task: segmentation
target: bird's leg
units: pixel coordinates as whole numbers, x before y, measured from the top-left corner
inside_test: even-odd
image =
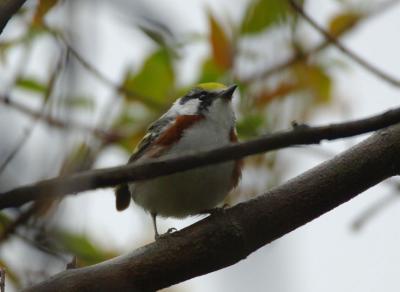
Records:
[[[156,219],[157,215],[157,213],[151,213],[153,224],[155,235],[155,240],[157,240],[176,231],[178,230],[175,228],[169,228],[166,233],[160,235],[158,232]]]
[[[157,223],[156,221],[157,213],[151,213],[153,224],[155,235],[155,240],[159,239],[160,236],[157,229]]]

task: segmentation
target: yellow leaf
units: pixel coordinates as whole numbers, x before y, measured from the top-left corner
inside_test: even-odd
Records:
[[[363,16],[360,12],[352,11],[346,11],[340,13],[336,15],[330,20],[328,29],[329,33],[333,36],[338,36],[341,34],[354,27],[362,17]]]
[[[209,39],[212,50],[212,54],[215,64],[222,69],[227,70],[231,68],[233,63],[233,50],[231,42],[229,38],[221,26],[213,16],[210,13],[209,16],[210,34]]]
[[[43,20],[45,16],[51,8],[52,8],[57,4],[58,0],[39,0],[39,2],[36,8],[35,13],[33,17],[33,24],[39,26],[40,26],[43,24]]]
[[[330,101],[332,96],[332,81],[330,77],[326,71],[320,66],[312,64],[302,63],[298,63],[294,68],[294,72],[298,88],[299,89],[307,91],[312,94],[316,102],[321,103],[326,103]]]

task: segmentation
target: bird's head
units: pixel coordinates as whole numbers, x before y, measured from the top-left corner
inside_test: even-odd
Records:
[[[227,115],[233,115],[231,103],[232,96],[237,86],[233,85],[228,87],[219,83],[202,83],[197,85],[185,95],[177,100],[172,109],[181,115],[194,115],[199,114],[209,118],[215,118]]]

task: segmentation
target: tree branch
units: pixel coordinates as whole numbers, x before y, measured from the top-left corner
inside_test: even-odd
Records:
[[[0,5],[0,36],[8,22],[12,17],[20,8],[26,1],[27,0],[9,0],[4,3]]]
[[[43,114],[40,112],[30,108],[23,104],[11,99],[7,96],[0,95],[0,102],[7,106],[12,107],[12,108],[33,118],[45,122],[47,125],[61,129],[72,129],[84,132],[90,133],[100,139],[107,142],[112,142],[121,139],[125,136],[124,134],[91,127],[91,126],[72,121],[68,122],[57,118],[47,114]]]
[[[400,173],[400,124],[385,130],[381,131],[347,151],[255,199],[237,205],[218,215],[211,216],[167,237],[138,249],[131,253],[93,266],[62,272],[24,291],[154,291],[232,265],[245,258],[254,251],[336,207],[383,180]]]
[[[235,77],[243,84],[249,84],[255,81],[268,78],[273,75],[286,69],[308,58],[313,55],[318,53],[324,50],[332,44],[327,38],[315,46],[299,54],[296,54],[272,67],[267,68],[260,72],[253,73],[249,76],[241,78],[237,76]],[[369,20],[374,17],[390,9],[395,5],[399,4],[399,0],[389,0],[378,5],[363,15],[360,21],[364,21]],[[350,25],[337,35],[336,39],[340,38],[344,35],[348,33],[356,26]],[[359,21],[355,24],[358,25]]]
[[[107,76],[97,68],[85,59],[67,40],[62,34],[53,30],[47,26],[47,30],[60,40],[67,49],[70,54],[80,63],[83,68],[92,73],[93,76],[103,83],[111,88],[119,94],[122,93],[128,96],[134,97],[135,99],[143,102],[149,106],[156,108],[159,108],[162,104],[153,100],[151,97],[143,95],[137,92],[123,84],[119,85]]]
[[[342,44],[342,43],[323,28],[307,14],[301,6],[296,3],[296,0],[288,0],[293,8],[297,13],[303,17],[303,19],[307,22],[316,30],[327,40],[338,49],[368,71],[378,77],[382,80],[396,87],[400,87],[400,80],[393,77],[373,65],[366,60],[361,57]]]
[[[297,145],[316,144],[324,140],[330,140],[352,136],[380,129],[400,122],[400,108],[372,117],[348,122],[316,127],[311,127],[304,125],[296,126],[293,130],[264,136],[251,141],[233,144],[210,151],[194,153],[186,156],[155,160],[151,162],[137,165],[132,164],[124,166],[87,171],[68,176],[45,180],[38,183],[17,188],[0,194],[0,210],[9,207],[16,207],[28,202],[42,198],[57,197],[97,188],[113,186],[130,181],[143,180],[174,173],[206,165],[219,163],[225,161],[239,159],[246,156]]]

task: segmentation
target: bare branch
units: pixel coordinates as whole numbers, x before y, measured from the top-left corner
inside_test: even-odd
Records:
[[[400,80],[395,78],[384,72],[380,69],[376,67],[345,46],[337,39],[328,32],[323,28],[306,13],[301,6],[297,4],[295,0],[288,0],[292,6],[295,11],[300,15],[316,30],[322,35],[332,44],[338,49],[349,57],[365,69],[376,76],[390,84],[397,87],[400,87]]]
[[[5,281],[6,273],[4,268],[0,267],[0,292],[5,292]]]
[[[88,71],[92,73],[94,77],[95,77],[106,85],[112,88],[118,93],[123,93],[136,99],[142,101],[148,105],[158,108],[160,107],[160,104],[156,102],[152,98],[143,95],[127,87],[123,84],[120,85],[116,83],[108,77],[97,68],[86,60],[72,45],[70,45],[66,38],[61,34],[53,31],[51,28],[47,27],[48,30],[64,44],[67,49],[83,67]]]
[[[0,166],[0,176],[8,165],[18,153],[26,143],[33,132],[38,122],[42,117],[45,113],[46,107],[52,95],[54,89],[55,83],[63,67],[65,58],[61,55],[53,72],[50,76],[50,79],[44,96],[40,112],[38,114],[30,124],[23,135],[9,154]]]
[[[89,267],[75,269],[62,272],[45,281],[25,290],[26,291],[76,291],[155,291],[184,281],[237,263],[261,247],[299,227],[347,201],[374,185],[387,178],[400,173],[400,125],[396,125],[374,135],[347,151],[255,199],[237,205],[220,214],[211,216],[184,229],[136,250],[129,254]]]
[[[84,132],[92,133],[95,136],[99,138],[110,142],[118,140],[124,137],[122,134],[114,132],[107,131],[99,128],[93,128],[90,126],[86,125],[76,122],[70,122],[64,121],[50,115],[43,114],[30,108],[23,104],[11,99],[7,96],[0,96],[0,102],[34,118],[40,117],[40,120],[46,123],[50,126],[55,127],[61,129],[72,129]]]
[[[16,219],[4,227],[0,234],[0,243],[6,240],[9,236],[10,235],[14,233],[17,228],[21,225],[25,223],[34,215],[35,215],[40,208],[40,204],[32,204],[34,205],[28,207],[28,209],[21,212]]]
[[[306,51],[296,54],[291,57],[272,67],[266,69],[261,72],[254,73],[248,77],[242,78],[237,77],[238,81],[239,79],[242,84],[248,84],[261,79],[265,79],[292,66],[301,61],[328,48],[331,44],[330,40],[325,39],[314,47]],[[380,14],[388,10],[399,3],[399,0],[388,0],[370,10],[369,12],[363,15],[362,21],[370,20],[371,18]],[[349,26],[343,31],[339,33],[336,37],[338,38],[348,33],[354,26]]]
[[[185,156],[156,160],[152,162],[136,165],[131,164],[124,166],[87,171],[68,176],[41,181],[39,183],[22,187],[0,194],[0,210],[9,207],[16,207],[33,200],[44,198],[64,196],[68,194],[99,188],[113,186],[130,181],[143,180],[187,170],[193,168],[241,158],[246,156],[293,146],[319,143],[323,140],[330,140],[352,136],[380,129],[400,122],[400,108],[372,117],[348,122],[316,127],[311,127],[304,125],[299,125],[293,130],[264,136],[247,142],[233,144],[210,151],[195,153]]]
[[[20,8],[26,1],[27,0],[9,0],[4,3],[0,5],[0,34],[2,33],[9,20],[13,17],[13,15],[17,13]]]

